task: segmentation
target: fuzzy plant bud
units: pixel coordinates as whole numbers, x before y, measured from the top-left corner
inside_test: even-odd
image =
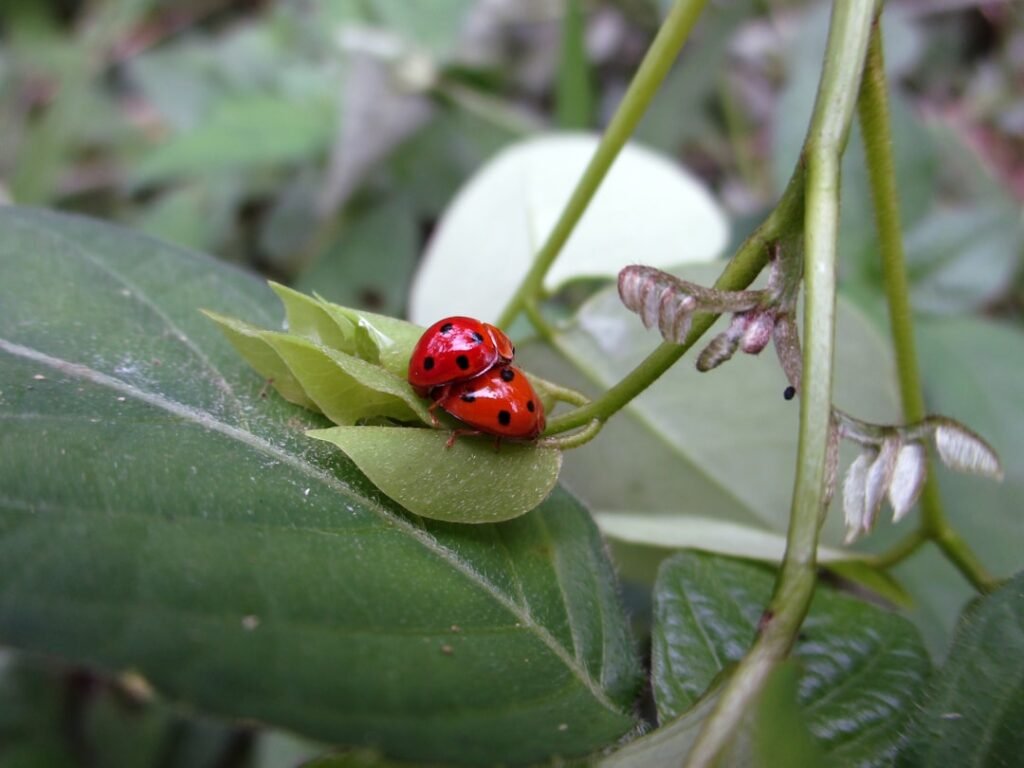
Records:
[[[950,419],[938,419],[934,434],[935,444],[940,457],[945,464],[955,470],[981,475],[1001,481],[1003,477],[1003,470],[997,454],[983,439],[962,425]]]
[[[740,340],[740,347],[746,354],[758,354],[765,348],[772,339],[776,320],[775,313],[769,309],[749,312],[746,328]]]
[[[723,332],[717,335],[702,351],[698,358],[696,366],[699,371],[706,372],[711,370],[725,362],[731,358],[740,344],[740,340],[745,333],[749,325],[748,314],[737,314],[733,318],[728,328]]]
[[[777,316],[773,329],[773,340],[780,364],[791,386],[799,393],[800,388],[802,368],[802,357],[797,326],[793,315],[789,313]]]
[[[650,328],[656,324],[665,339],[677,343],[683,343],[689,331],[693,314],[698,306],[698,301],[690,291],[691,285],[659,270],[642,266],[629,266],[619,272],[618,289],[621,300],[626,307],[639,314],[645,327]]]
[[[866,480],[863,529],[868,532],[873,526],[879,510],[892,482],[901,444],[900,437],[893,435],[884,440],[876,458],[867,471]]]
[[[923,488],[926,475],[926,454],[924,446],[915,441],[902,446],[899,450],[888,491],[888,497],[893,510],[893,521],[898,522],[907,514],[917,501]]]
[[[848,469],[843,483],[843,504],[846,532],[845,543],[849,544],[856,540],[868,528],[864,525],[865,519],[866,497],[866,482],[868,471],[876,459],[878,452],[871,448],[867,448],[857,456]]]

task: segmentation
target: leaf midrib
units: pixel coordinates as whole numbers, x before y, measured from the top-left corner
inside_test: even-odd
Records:
[[[590,677],[581,661],[570,654],[545,627],[537,623],[533,616],[518,605],[468,563],[443,546],[423,529],[385,509],[372,500],[359,496],[333,476],[290,454],[273,444],[251,433],[220,421],[208,413],[144,390],[81,364],[50,356],[43,352],[0,338],[0,350],[12,356],[29,360],[65,374],[115,391],[240,442],[254,450],[275,458],[334,491],[354,498],[388,524],[399,529],[481,589],[506,610],[519,619],[523,626],[533,632],[543,645],[561,661],[588,691],[600,706],[618,715],[627,714],[612,702],[594,679]]]

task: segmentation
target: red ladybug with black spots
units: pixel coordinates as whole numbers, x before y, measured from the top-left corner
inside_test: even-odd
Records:
[[[419,396],[437,400],[445,396],[444,387],[453,383],[473,378],[495,367],[510,363],[514,356],[514,346],[508,337],[497,327],[469,317],[453,316],[437,321],[424,332],[413,351],[409,361],[408,380]]]
[[[536,439],[544,429],[546,424],[543,405],[529,381],[520,369],[510,365],[502,365],[491,369],[476,377],[450,384],[435,404],[471,429],[455,430],[448,442],[449,448],[460,434],[487,434],[502,438],[527,441]]]

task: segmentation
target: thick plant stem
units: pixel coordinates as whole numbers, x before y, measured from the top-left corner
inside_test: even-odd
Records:
[[[917,360],[902,238],[902,230],[892,151],[887,87],[880,21],[872,33],[858,106],[876,221],[884,283],[896,360],[901,400],[905,422],[916,423],[925,418],[926,411]],[[933,540],[975,588],[983,592],[991,591],[995,583],[965,542],[950,525],[944,513],[932,462],[929,458],[921,501],[922,511],[922,529],[926,537]]]
[[[532,266],[498,320],[499,327],[508,327],[531,298],[535,300],[539,295],[544,278],[590,202],[621,149],[632,134],[661,83],[671,67],[705,5],[707,0],[676,0],[639,68],[613,118],[608,126],[596,151],[550,234],[538,253]]]
[[[833,7],[824,67],[803,157],[806,163],[805,244],[805,290],[803,371],[798,456],[786,551],[773,596],[763,619],[760,635],[726,684],[717,703],[701,730],[686,763],[690,766],[713,766],[730,742],[775,665],[784,658],[792,646],[808,608],[814,590],[817,541],[824,504],[824,480],[831,411],[837,248],[839,212],[839,169],[857,97],[878,0],[837,0]]]
[[[706,314],[696,317],[684,345],[667,342],[661,344],[633,370],[600,397],[587,405],[551,420],[545,434],[552,435],[582,426],[594,419],[606,420],[647,388],[692,347],[713,324],[718,315]],[[760,273],[768,261],[771,244],[792,234],[794,224],[803,208],[804,177],[802,164],[794,172],[775,209],[739,248],[714,285],[716,289],[733,291],[745,289]]]

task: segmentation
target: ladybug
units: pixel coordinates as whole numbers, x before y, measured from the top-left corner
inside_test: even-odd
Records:
[[[543,406],[526,376],[521,370],[510,365],[501,365],[471,379],[451,384],[436,404],[452,416],[468,425],[473,429],[453,431],[447,447],[452,445],[459,434],[491,434],[499,439],[532,440],[539,436],[546,424]]]
[[[514,346],[508,337],[499,329],[494,326],[469,317],[453,316],[438,321],[429,327],[420,338],[411,354],[407,379],[419,396],[437,399],[444,396],[442,388],[452,383],[476,377],[494,367],[510,363],[514,356]]]

